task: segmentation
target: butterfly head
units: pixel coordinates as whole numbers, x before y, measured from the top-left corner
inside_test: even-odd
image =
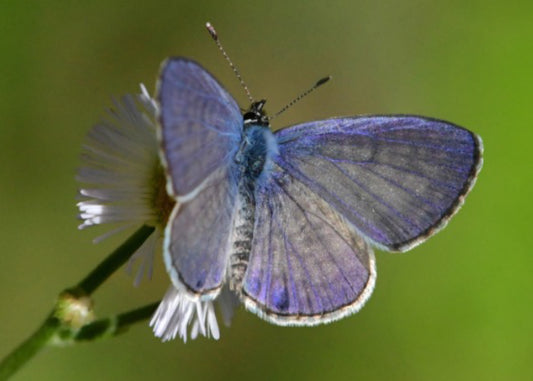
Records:
[[[258,125],[266,127],[270,126],[269,125],[269,119],[266,114],[263,108],[266,102],[264,99],[259,101],[252,103],[250,107],[243,115],[243,120],[244,126]]]

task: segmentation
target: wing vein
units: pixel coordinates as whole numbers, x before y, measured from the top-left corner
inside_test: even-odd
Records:
[[[308,225],[315,231],[315,235],[318,237],[319,235],[314,225],[308,217],[310,215],[315,217],[326,224],[332,231],[336,233],[337,237],[341,239],[349,248],[351,245],[335,228],[330,222],[319,215],[303,208],[301,204],[277,181],[276,181],[282,190],[287,196],[298,208],[302,213],[308,222]],[[337,261],[329,249],[322,240],[318,240],[319,243],[323,248],[328,255],[328,256],[335,265],[346,282],[352,289],[354,291],[349,278],[345,274],[341,265]],[[333,290],[332,285],[323,274],[323,279],[326,279],[329,289]],[[298,182],[303,186],[311,192],[313,191],[304,184],[300,182]],[[331,299],[328,294],[328,298],[331,304],[333,304]],[[320,269],[323,270],[322,266],[320,266]],[[324,274],[324,270],[322,273]]]
[[[361,224],[365,226],[370,230],[376,235],[386,241],[386,236],[382,232],[378,230],[376,226],[370,223],[367,219],[363,218],[359,212],[353,208],[342,199],[336,193],[328,191],[324,186],[319,183],[315,182],[314,183],[314,187],[318,188],[319,191],[310,187],[308,184],[314,182],[308,178],[304,173],[287,162],[283,161],[283,164],[280,164],[281,166],[291,170],[292,174],[296,174],[300,178],[300,182],[304,183],[310,189],[316,194],[322,193],[331,195],[333,198],[343,206],[349,209],[359,220]],[[306,181],[301,181],[302,178]]]

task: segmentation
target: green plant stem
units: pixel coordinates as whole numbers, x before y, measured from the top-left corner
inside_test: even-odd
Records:
[[[118,248],[114,251],[81,281],[75,286],[61,293],[55,307],[42,324],[34,333],[0,362],[0,381],[6,380],[38,353],[46,346],[54,342],[58,343],[84,341],[92,340],[87,332],[93,332],[92,338],[109,337],[124,331],[130,325],[148,318],[157,307],[156,303],[127,312],[108,319],[102,319],[85,325],[78,329],[61,320],[58,314],[62,299],[62,295],[85,296],[90,295],[133,255],[153,232],[155,228],[147,226],[142,226]],[[109,323],[113,323],[113,330],[109,330]],[[64,335],[65,331],[72,334]],[[107,327],[103,332],[102,327]],[[85,337],[81,334],[85,331]]]
[[[26,363],[30,359],[34,357],[43,347],[49,343],[56,333],[60,325],[60,321],[51,314],[37,330],[32,335],[16,348],[6,357],[2,361],[0,364],[0,380],[6,380]]]
[[[83,290],[88,295],[92,294],[100,285],[129,259],[133,254],[152,233],[156,228],[145,225],[140,228],[120,246],[114,251],[102,262],[81,281],[78,283],[77,287]]]
[[[116,316],[100,319],[82,327],[72,339],[74,342],[91,341],[97,339],[111,337],[123,333],[132,325],[138,322],[143,321],[151,317],[159,305],[160,301],[158,301],[139,308]]]

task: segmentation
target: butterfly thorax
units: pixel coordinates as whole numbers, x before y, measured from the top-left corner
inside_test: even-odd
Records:
[[[240,291],[242,282],[248,263],[253,237],[255,214],[255,193],[257,181],[265,173],[265,165],[275,148],[276,143],[268,125],[252,124],[245,124],[241,143],[234,160],[239,174],[238,197],[232,241],[232,250],[230,254],[229,268],[230,288],[236,291]]]

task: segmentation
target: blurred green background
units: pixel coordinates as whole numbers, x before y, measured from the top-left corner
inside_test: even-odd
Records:
[[[469,380],[533,380],[533,268],[531,220],[532,172],[531,156],[533,85],[533,2],[529,1],[322,1],[127,1],[0,2],[0,301],[0,358],[31,333],[50,309],[59,290],[75,283],[125,237],[121,236],[94,246],[90,241],[102,231],[77,231],[74,178],[83,137],[111,104],[110,96],[136,92],[140,81],[153,90],[160,62],[169,55],[183,55],[201,61],[245,107],[248,103],[233,74],[204,29],[205,21],[212,21],[254,95],[267,98],[270,111],[275,111],[323,75],[331,74],[334,80],[275,121],[274,128],[307,120],[362,113],[414,113],[450,120],[481,134],[485,145],[485,166],[467,203],[444,232],[407,254],[376,253],[378,278],[373,296],[360,313],[333,324],[311,328],[284,328],[273,326],[240,309],[229,329],[222,326],[221,340],[160,343],[145,323],[136,326],[122,337],[90,344],[45,350],[17,374],[15,380],[193,380],[248,379]],[[159,257],[153,280],[134,288],[130,277],[121,270],[95,294],[97,314],[101,317],[160,299],[169,283]]]

